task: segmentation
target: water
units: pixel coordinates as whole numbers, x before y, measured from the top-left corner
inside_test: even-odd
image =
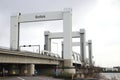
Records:
[[[120,73],[100,73],[109,79],[113,78],[114,77],[118,80],[120,80]]]

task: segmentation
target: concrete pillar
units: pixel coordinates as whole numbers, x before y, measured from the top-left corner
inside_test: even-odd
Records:
[[[89,66],[92,66],[92,40],[88,40],[88,47],[89,59]]]
[[[80,51],[82,59],[81,59],[83,64],[85,63],[86,55],[86,51],[85,53],[86,48],[85,37],[85,30],[84,29],[80,29]]]
[[[34,64],[30,64],[29,66],[28,64],[28,75],[34,75],[35,73],[35,65]]]
[[[27,75],[31,76],[34,75],[35,69],[35,65],[33,64],[25,64],[21,66],[21,72],[20,70],[21,73],[19,74],[23,75]]]
[[[23,75],[28,75],[28,64],[23,64],[25,65],[21,65],[21,67],[20,74]]]
[[[71,67],[75,67],[73,66],[73,62],[72,59],[66,59],[63,61],[65,62],[60,65],[63,67],[68,67],[68,69],[64,69],[65,72],[71,73],[75,73],[75,69],[71,69]],[[63,41],[61,45],[62,45],[62,57],[64,60],[64,56],[63,58],[64,55],[64,51],[63,53],[64,49],[64,46]]]
[[[9,67],[9,74],[12,75],[19,75],[20,71],[19,73],[20,69],[19,71],[19,66],[14,64],[11,64]]]
[[[15,16],[11,16],[11,18],[10,22],[11,20],[10,25],[11,23],[10,27],[11,25],[10,30],[10,49],[13,50],[19,50],[19,27],[18,18],[20,17]]]
[[[63,39],[64,47],[64,57],[63,55],[64,59],[72,59],[72,18],[71,9],[65,9],[64,13],[63,14],[63,29],[64,41]]]
[[[45,40],[44,50],[51,51],[51,39],[49,39],[49,33],[51,32],[48,31],[46,31],[44,32]]]
[[[64,47],[63,52],[64,66],[69,68],[70,69],[66,69],[63,71],[70,73],[75,73],[75,69],[71,69],[71,67],[73,67],[72,53],[72,12],[71,14],[72,10],[68,8],[66,9],[64,9],[63,18],[63,33],[64,37],[63,42],[64,46],[63,49]]]
[[[68,60],[64,60],[64,67],[68,67],[64,69],[65,72],[70,73],[76,73],[76,71],[73,65],[73,61],[70,59],[66,59]]]

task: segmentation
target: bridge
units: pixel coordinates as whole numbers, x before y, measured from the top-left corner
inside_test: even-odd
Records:
[[[0,67],[0,71],[5,72],[3,71],[7,72],[12,75],[20,74],[23,75],[31,75],[35,74],[35,71],[42,73],[49,72],[53,72],[56,68],[61,67],[65,67],[67,68],[63,70],[66,72],[71,73],[75,73],[76,71],[75,67],[78,66],[84,65],[86,64],[90,66],[93,65],[92,58],[92,41],[90,40],[89,39],[87,43],[86,40],[85,31],[84,29],[80,29],[80,31],[78,31],[72,32],[72,10],[70,9],[65,9],[64,11],[52,12],[41,13],[23,14],[20,13],[16,16],[11,16],[11,24],[10,45],[10,49],[0,49],[0,62],[1,66]],[[47,21],[52,21],[55,20],[63,20],[63,32],[52,33],[48,31],[46,31],[44,32],[45,40],[44,51],[38,54],[39,53],[28,52],[22,51],[18,48],[20,48],[19,41],[20,32],[19,27],[20,29],[20,23],[30,22]],[[58,55],[51,52],[51,39],[61,39],[62,38],[63,40],[62,49],[62,53],[63,55],[61,59]],[[72,51],[72,46],[79,46],[80,48],[80,54],[77,53]],[[80,38],[80,42],[72,42],[72,38]],[[88,46],[89,57],[87,60],[86,53],[86,46]],[[62,70],[61,68],[60,71]]]
[[[59,58],[61,57],[49,56],[36,53],[29,52],[25,51],[27,52],[15,51],[4,49],[0,49],[0,63],[25,63],[23,64],[27,63],[40,64],[49,64],[58,65],[59,63],[59,61],[63,61],[63,59]]]
[[[1,71],[4,69],[8,71],[10,75],[11,73],[11,75],[14,74],[12,75],[19,74],[20,74],[19,72],[21,71],[21,75],[33,75],[35,70],[35,67],[42,65],[43,66],[48,66],[48,64],[50,68],[51,66],[51,70],[57,66],[55,65],[58,65],[63,62],[63,59],[53,56],[48,56],[36,53],[28,52],[13,51],[5,49],[0,49],[0,60],[1,68],[0,66]],[[41,72],[43,71],[41,68]],[[19,67],[19,68],[16,67],[20,66]],[[44,71],[47,72],[47,71],[48,70]],[[22,70],[20,70],[21,68]]]
[[[18,51],[7,49],[0,48],[0,72],[4,71],[3,70],[3,69],[9,73],[9,75],[31,75],[35,74],[35,70],[39,71],[42,75],[43,74],[51,72],[55,72],[53,71],[55,70],[57,66],[63,68],[64,68],[64,59],[60,57],[59,56],[59,55],[52,53],[49,52],[48,54],[48,51],[41,51],[41,53],[36,53],[25,51]],[[74,56],[78,56],[78,54],[74,52],[73,53],[73,64],[80,65],[81,65],[80,57],[76,57]],[[69,66],[65,66],[65,67],[70,68]],[[74,67],[76,66],[72,67],[72,68],[76,68]],[[67,64],[69,64],[68,62]]]

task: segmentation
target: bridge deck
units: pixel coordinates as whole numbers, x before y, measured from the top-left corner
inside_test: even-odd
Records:
[[[18,51],[6,49],[1,49],[0,47],[0,54],[4,54],[13,55],[23,56],[30,57],[34,57],[44,59],[54,59],[55,60],[56,59],[60,61],[63,61],[64,59],[51,56],[44,55],[37,53],[30,52],[24,51]]]

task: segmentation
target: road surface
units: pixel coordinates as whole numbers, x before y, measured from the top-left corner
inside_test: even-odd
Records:
[[[28,77],[24,76],[18,76],[14,77],[8,77],[0,78],[0,80],[64,80],[62,79],[56,79],[51,77],[41,76],[26,76]]]

